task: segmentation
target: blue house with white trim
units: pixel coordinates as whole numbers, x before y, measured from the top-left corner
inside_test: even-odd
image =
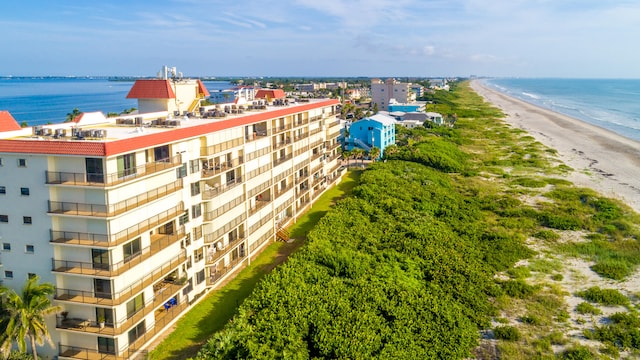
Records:
[[[395,144],[395,128],[396,120],[391,116],[379,113],[370,117],[354,122],[348,127],[348,132],[349,136],[344,139],[344,146],[346,150],[351,150],[355,148],[360,148],[368,152],[374,146],[380,149],[380,156],[383,156],[385,148],[390,145]]]

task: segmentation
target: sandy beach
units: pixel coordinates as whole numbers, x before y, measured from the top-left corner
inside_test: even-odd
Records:
[[[485,85],[479,80],[471,81],[471,88],[489,102],[503,111],[506,116],[505,121],[513,127],[523,129],[541,143],[556,150],[561,161],[575,170],[568,179],[578,186],[591,188],[608,197],[619,199],[633,208],[636,212],[640,212],[640,143],[626,138],[607,130],[550,110],[545,109],[506,95]]]

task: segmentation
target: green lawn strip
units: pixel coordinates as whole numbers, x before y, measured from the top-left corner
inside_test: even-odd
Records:
[[[301,241],[290,244],[279,242],[271,244],[254,260],[234,278],[222,288],[208,293],[206,298],[196,305],[176,323],[174,331],[149,353],[149,360],[159,360],[163,359],[174,360],[183,359],[195,356],[205,342],[216,332],[221,330],[225,325],[237,312],[238,307],[251,293],[257,284],[274,266],[278,259],[292,252],[292,247],[297,248]],[[292,238],[299,239],[304,238],[336,201],[351,193],[352,189],[358,184],[362,171],[349,171],[338,185],[328,190],[313,205],[309,211],[301,217],[290,229]]]

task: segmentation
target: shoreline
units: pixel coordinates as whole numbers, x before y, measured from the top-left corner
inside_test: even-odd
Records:
[[[574,169],[567,179],[578,186],[590,188],[608,197],[618,199],[640,214],[640,143],[607,130],[572,117],[543,108],[505,94],[489,87],[478,80],[471,80],[470,87],[485,100],[501,110],[505,115],[504,121],[515,128],[524,130],[542,144],[557,151],[558,158],[566,165]]]

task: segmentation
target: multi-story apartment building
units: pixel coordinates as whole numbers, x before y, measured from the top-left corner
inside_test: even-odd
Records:
[[[385,81],[378,79],[371,79],[371,94],[372,104],[377,104],[379,110],[388,111],[388,106],[392,98],[398,103],[407,103],[415,101],[415,94],[410,91],[410,83],[403,83],[391,78],[390,78]]]
[[[57,287],[53,302],[64,309],[48,323],[55,347],[43,346],[38,355],[63,359],[128,359],[144,353],[145,347],[189,309],[202,296],[247,263],[270,242],[287,235],[283,228],[302,214],[323,191],[339,181],[343,172],[338,159],[340,124],[336,119],[337,100],[289,101],[287,105],[274,105],[261,100],[245,106],[199,108],[200,112],[176,115],[181,111],[194,108],[194,101],[207,91],[201,82],[180,80],[184,86],[195,86],[195,92],[175,87],[172,79],[137,81],[129,95],[151,112],[116,118],[106,118],[101,114],[86,114],[76,122],[21,129],[7,113],[0,117],[0,241],[3,245],[0,256],[3,285],[19,290],[27,277],[36,275]]]

